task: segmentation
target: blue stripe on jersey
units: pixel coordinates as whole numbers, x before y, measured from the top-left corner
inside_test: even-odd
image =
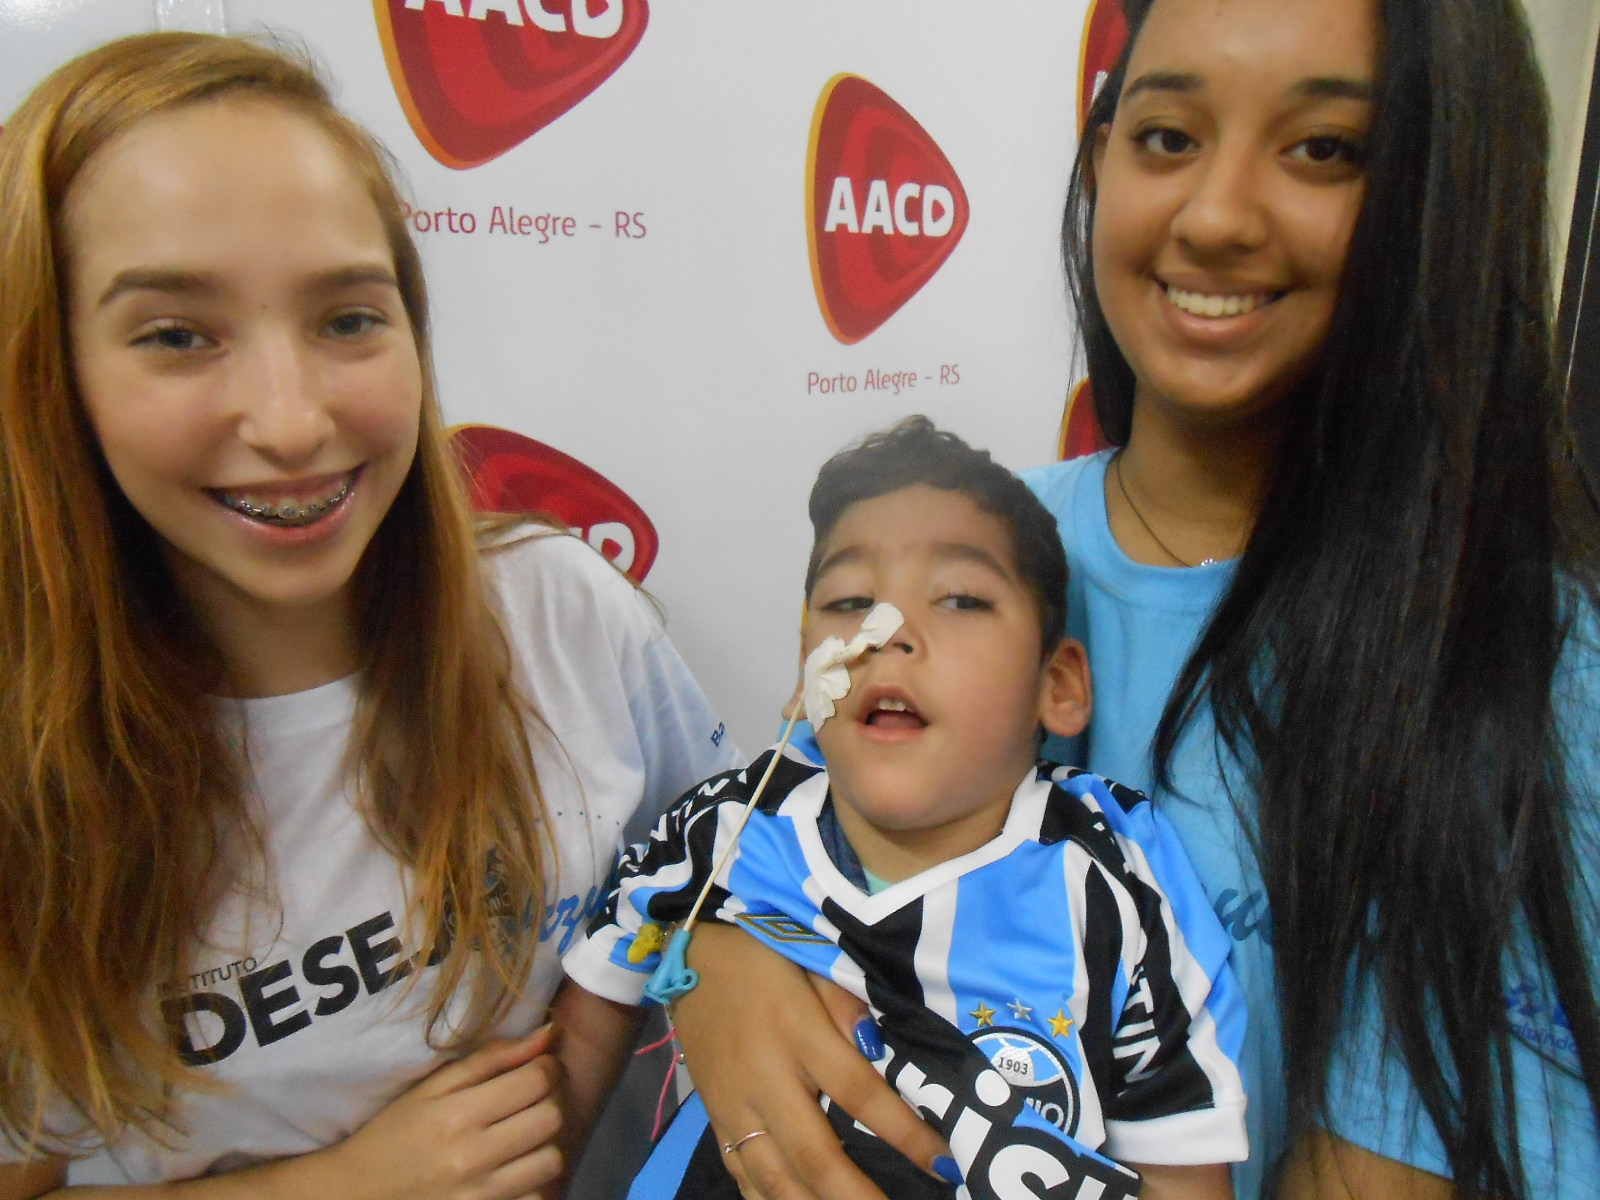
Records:
[[[749,901],[749,912],[757,916],[768,913],[787,914],[813,929],[818,907],[804,892],[804,882],[812,876],[802,847],[790,831],[793,823],[788,817],[764,812],[754,813],[740,838],[740,854],[729,875],[730,891],[742,897],[760,897]],[[742,926],[782,954],[825,978],[833,978],[833,968],[842,953],[830,939],[815,941],[783,935],[782,927],[758,922],[741,922]]]
[[[960,950],[950,961],[957,1011],[954,1022],[969,1035],[977,1029],[980,1006],[996,1009],[993,1025],[1032,1029],[1064,1056],[1075,1077],[1082,1079],[1085,1067],[1075,1036],[1054,1037],[1049,1020],[1061,1011],[1071,1018],[1075,982],[1079,969],[1079,946],[1071,931],[1071,915],[1078,905],[1069,892],[1063,871],[1061,848],[1026,843],[1001,860],[966,875],[959,882],[953,943]],[[1023,1017],[1009,1007],[1014,1001],[1033,1011]],[[999,995],[995,988],[996,980],[1004,980],[1007,994]]]

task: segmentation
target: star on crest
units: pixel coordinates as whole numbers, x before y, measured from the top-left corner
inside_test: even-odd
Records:
[[[1058,1009],[1058,1013],[1049,1019],[1053,1036],[1062,1037],[1068,1034],[1074,1023],[1073,1018],[1067,1017],[1063,1009]]]
[[[1031,1007],[1025,1004],[1018,999],[1008,1002],[1009,1007],[1018,1021],[1026,1021],[1030,1019],[1033,1011]]]
[[[989,1008],[981,999],[978,1007],[969,1014],[977,1023],[979,1027],[992,1027],[996,1010]]]

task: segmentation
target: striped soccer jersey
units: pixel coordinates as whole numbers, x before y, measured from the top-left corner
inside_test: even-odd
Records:
[[[1245,1007],[1225,961],[1230,945],[1173,834],[1145,797],[1086,772],[1042,763],[1018,786],[1002,833],[987,845],[868,896],[829,857],[819,824],[830,802],[826,772],[791,752],[784,757],[703,912],[739,925],[782,954],[863,998],[878,1017],[889,1053],[876,1065],[947,1138],[973,1196],[1106,1198],[1135,1194],[1138,1180],[1109,1159],[1169,1164],[1237,1161],[1245,1157],[1244,1094],[1235,1061],[1243,1040]],[[684,918],[773,753],[768,750],[747,769],[710,778],[664,815],[648,842],[627,851],[609,904],[563,962],[570,976],[594,994],[637,1005],[670,925]],[[830,1118],[858,1163],[881,1163],[885,1147],[843,1113],[831,1109]],[[906,1174],[887,1194],[911,1195],[928,1177],[895,1154]],[[694,1169],[721,1167],[706,1134]],[[709,1196],[704,1180],[675,1194]]]

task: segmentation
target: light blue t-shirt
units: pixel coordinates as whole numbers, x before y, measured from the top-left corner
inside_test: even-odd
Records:
[[[1249,1002],[1249,1031],[1240,1063],[1249,1100],[1250,1161],[1234,1167],[1235,1190],[1240,1200],[1259,1197],[1264,1179],[1264,1148],[1275,1157],[1284,1141],[1284,1094],[1279,1015],[1274,988],[1267,904],[1255,857],[1229,796],[1213,748],[1209,719],[1194,721],[1178,748],[1173,773],[1189,797],[1183,800],[1155,790],[1150,743],[1175,679],[1233,573],[1230,562],[1189,569],[1169,569],[1137,563],[1125,554],[1111,536],[1103,494],[1107,454],[1026,470],[1021,476],[1057,519],[1069,562],[1068,632],[1088,647],[1093,693],[1093,717],[1086,733],[1068,743],[1053,737],[1043,751],[1047,757],[1087,768],[1148,793],[1176,829],[1218,915],[1234,942],[1232,965]]]
[[[1257,1200],[1270,1167],[1285,1150],[1285,1109],[1280,1016],[1273,975],[1270,917],[1257,861],[1243,822],[1254,819],[1255,801],[1236,766],[1228,774],[1219,762],[1208,712],[1190,724],[1174,755],[1171,772],[1182,796],[1154,790],[1151,744],[1163,708],[1180,671],[1232,576],[1232,563],[1176,570],[1133,562],[1110,535],[1104,488],[1109,452],[1026,471],[1021,476],[1057,518],[1069,562],[1068,631],[1088,647],[1094,694],[1093,718],[1086,733],[1072,743],[1047,745],[1046,754],[1147,791],[1178,832],[1216,910],[1234,940],[1233,967],[1249,1001],[1249,1035],[1241,1063],[1249,1100],[1250,1162],[1235,1166],[1234,1183],[1239,1200]],[[1536,969],[1519,975],[1508,1002],[1513,1012],[1520,1131],[1531,1194],[1549,1200],[1575,1200],[1592,1195],[1600,1167],[1600,1141],[1563,1019]],[[1446,1173],[1442,1149],[1395,1055],[1385,1053],[1380,1023],[1369,1005],[1352,1017],[1336,1061],[1331,1094],[1336,1131],[1350,1141],[1440,1174]],[[1591,621],[1588,636],[1570,644],[1557,687],[1580,818],[1597,853],[1578,856],[1579,863],[1600,863],[1600,838],[1593,837],[1600,802],[1600,657]],[[1600,885],[1599,867],[1589,885]]]
[[[1518,1105],[1518,1134],[1531,1196],[1560,1200],[1595,1196],[1600,1172],[1600,1141],[1571,1030],[1544,964],[1526,955],[1509,965],[1507,1005],[1513,1032],[1513,1074]],[[1396,1051],[1386,1052],[1377,991],[1369,982],[1361,991],[1348,1034],[1336,1048],[1331,1095],[1335,1131],[1351,1142],[1442,1175],[1449,1175],[1444,1148]],[[1590,611],[1569,638],[1555,676],[1554,691],[1558,728],[1565,747],[1569,786],[1576,801],[1573,807],[1574,859],[1584,877],[1579,882],[1580,923],[1589,931],[1588,946],[1600,945],[1600,916],[1595,909],[1600,878],[1600,623]]]

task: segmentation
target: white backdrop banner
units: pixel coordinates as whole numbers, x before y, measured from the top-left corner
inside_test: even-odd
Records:
[[[0,114],[8,113],[53,66],[111,36],[158,28],[277,34],[307,45],[335,84],[343,106],[377,133],[400,162],[432,288],[440,391],[485,506],[546,508],[565,518],[644,583],[668,611],[670,631],[747,752],[771,740],[796,675],[803,572],[810,541],[804,503],[818,465],[847,442],[919,410],[1018,468],[1055,458],[1075,347],[1059,264],[1059,220],[1082,99],[1121,10],[1078,0],[412,0],[0,0]]]

